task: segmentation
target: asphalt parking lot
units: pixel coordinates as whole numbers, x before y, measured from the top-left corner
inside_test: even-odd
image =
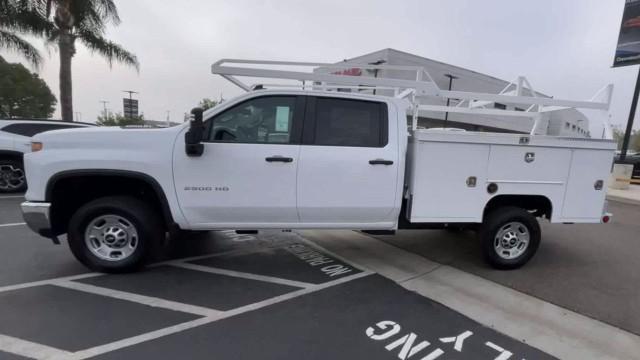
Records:
[[[400,286],[393,281],[329,252],[297,233],[272,231],[253,235],[239,235],[232,232],[216,232],[169,245],[167,258],[137,274],[109,275],[88,272],[73,259],[66,246],[56,246],[30,232],[21,222],[18,207],[20,197],[0,197],[0,359],[42,358],[81,359],[164,359],[174,358],[197,359],[355,359],[548,359],[552,356],[472,320],[449,308]]]
[[[543,239],[537,254],[526,266],[516,271],[497,271],[486,266],[480,256],[480,250],[472,232],[455,233],[444,231],[402,231],[394,236],[382,236],[377,238],[408,251],[425,257],[440,264],[445,264],[503,285],[586,316],[602,321],[640,336],[640,206],[609,201],[609,209],[614,215],[613,222],[607,225],[593,224],[565,225],[542,223]]]

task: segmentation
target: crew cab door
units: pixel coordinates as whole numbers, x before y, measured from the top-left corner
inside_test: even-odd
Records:
[[[266,228],[298,223],[296,204],[296,177],[299,161],[301,129],[305,98],[296,96],[259,96],[241,102],[205,120],[204,151],[201,157],[187,157],[183,147],[177,146],[174,152],[174,178],[178,199],[184,215],[189,223],[195,227]]]
[[[301,223],[308,224],[319,227],[354,227],[358,228],[359,224],[372,224],[366,229],[385,228],[392,227],[395,222],[396,197],[400,191],[398,187],[399,171],[399,156],[396,119],[392,122],[395,126],[389,126],[389,112],[387,103],[343,98],[319,97],[309,97],[307,101],[303,140],[300,155],[298,174],[298,210]]]

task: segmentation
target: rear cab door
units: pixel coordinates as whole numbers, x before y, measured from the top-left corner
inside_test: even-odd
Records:
[[[297,205],[301,224],[305,227],[327,228],[374,229],[392,229],[396,223],[401,195],[404,154],[399,155],[398,126],[397,112],[392,102],[365,100],[357,98],[321,96],[308,96],[298,170]]]

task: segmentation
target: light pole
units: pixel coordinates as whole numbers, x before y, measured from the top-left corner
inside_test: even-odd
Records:
[[[451,91],[452,89],[453,80],[456,79],[458,79],[459,78],[451,74],[445,74],[444,76],[448,78],[449,78],[448,90]],[[443,124],[443,128],[446,128],[446,123],[448,120],[448,112],[445,113],[445,118]],[[447,108],[450,104],[450,99],[448,96],[446,104]]]

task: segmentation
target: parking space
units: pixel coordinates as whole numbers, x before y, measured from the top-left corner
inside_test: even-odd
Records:
[[[392,359],[396,358],[437,359],[539,359],[552,358],[538,350],[475,322],[442,305],[409,291],[390,280],[364,269],[321,248],[295,232],[268,231],[255,235],[240,235],[230,231],[217,232],[172,244],[168,258],[136,274],[112,275],[90,273],[77,265],[65,246],[54,246],[46,240],[32,236],[23,225],[0,227],[0,264],[9,262],[0,276],[0,359],[43,358],[81,359],[89,358],[126,359],[190,358],[268,359],[301,358],[309,359],[346,358]],[[16,201],[0,200],[6,218],[0,218],[1,225],[17,213]]]

